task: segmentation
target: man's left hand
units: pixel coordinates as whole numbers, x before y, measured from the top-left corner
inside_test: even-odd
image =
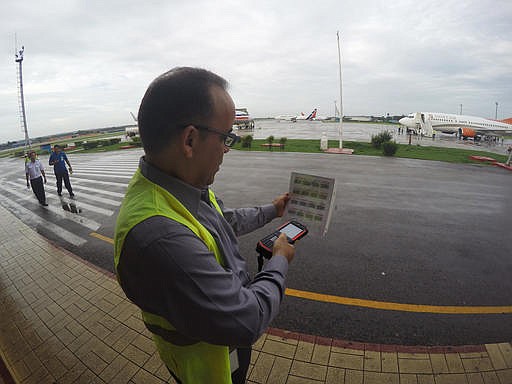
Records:
[[[282,217],[285,211],[286,206],[288,202],[290,199],[289,193],[286,193],[279,196],[273,200],[273,205],[275,206],[277,215],[278,217]]]

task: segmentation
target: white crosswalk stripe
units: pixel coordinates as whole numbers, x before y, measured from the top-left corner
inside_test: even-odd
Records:
[[[87,187],[87,186],[79,184],[74,184],[73,187],[74,190],[92,192],[92,195],[96,196],[101,195],[105,195],[115,197],[119,199],[115,200],[119,203],[117,205],[121,204],[120,203],[122,198],[124,198],[124,193],[109,191],[96,188]]]
[[[52,167],[48,165],[48,155],[41,155],[39,159],[45,167],[48,182],[44,185],[49,207],[40,208],[32,190],[27,190],[24,172],[24,159],[0,158],[0,204],[13,212],[28,225],[34,227],[40,227],[68,243],[77,246],[83,245],[89,237],[89,232],[98,230],[101,226],[102,221],[113,215],[122,202],[126,188],[138,165],[142,150],[96,154],[82,154],[74,153],[67,155],[74,169],[70,179],[76,199],[71,201],[63,184],[63,198],[57,196],[56,187],[56,180]],[[63,209],[67,202],[75,204],[81,209],[80,213],[69,212],[69,206]],[[82,228],[78,233],[76,228]],[[66,228],[66,220],[69,224]]]
[[[66,211],[59,207],[58,208],[52,205],[50,205],[44,209],[46,209],[51,212],[61,217],[74,222],[78,224],[86,227],[94,231],[98,229],[102,225],[95,221],[82,216],[77,215],[73,213]],[[6,191],[10,192],[15,195],[19,193],[21,189],[18,184],[9,181],[4,183],[12,187],[0,186],[0,188]],[[20,200],[27,201],[36,199],[31,190],[26,192],[30,192],[26,196],[20,197]]]
[[[86,176],[101,176],[104,174],[101,172],[84,172],[80,171],[76,172],[76,170],[73,174],[73,176],[78,177],[85,175]],[[109,177],[113,177],[118,178],[130,180],[131,179],[133,175],[124,175],[116,174],[115,176],[109,175]]]
[[[42,225],[48,230],[65,241],[76,246],[80,246],[86,243],[85,239],[59,226],[48,220],[44,219],[37,214],[24,207],[24,206],[12,200],[8,199],[3,195],[0,195],[0,203],[9,210],[16,213],[16,215],[26,223],[32,225]],[[0,189],[5,189],[1,185]],[[45,211],[45,209],[41,209],[41,211]]]

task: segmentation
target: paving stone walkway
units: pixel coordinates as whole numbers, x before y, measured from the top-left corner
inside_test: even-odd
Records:
[[[174,383],[160,360],[137,308],[127,300],[113,276],[85,262],[74,255],[52,244],[0,206],[0,357],[6,369],[0,364],[0,384],[21,383],[43,384],[48,383]],[[293,333],[278,329],[270,329],[255,343],[248,383],[277,383],[300,384],[304,383],[373,384],[391,383],[402,384],[472,384],[483,383],[512,384],[512,344],[506,343],[456,347],[413,347],[355,343],[346,341]]]

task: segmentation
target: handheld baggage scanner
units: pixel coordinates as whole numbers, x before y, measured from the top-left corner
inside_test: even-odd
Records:
[[[273,249],[273,245],[275,241],[279,237],[281,233],[284,233],[287,237],[289,243],[292,244],[297,240],[305,236],[308,232],[306,226],[294,220],[292,220],[287,222],[282,225],[274,232],[268,235],[262,239],[257,243],[256,250],[259,254],[258,261],[258,269],[260,272],[263,264],[263,257],[268,259],[272,257]]]

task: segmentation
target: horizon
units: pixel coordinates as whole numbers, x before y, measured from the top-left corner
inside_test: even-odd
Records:
[[[497,108],[498,121],[512,116],[512,3],[505,0],[469,0],[463,4],[454,0],[430,0],[420,3],[409,0],[385,4],[370,0],[326,1],[318,4],[287,0],[277,3],[266,0],[253,4],[237,4],[224,0],[213,3],[202,0],[191,3],[158,0],[145,6],[133,0],[117,3],[70,3],[55,5],[53,1],[42,0],[34,4],[5,0],[1,24],[0,59],[0,143],[24,138],[19,115],[15,54],[15,32],[18,50],[24,45],[23,77],[28,135],[38,137],[64,131],[130,124],[148,84],[157,76],[175,66],[194,66],[210,69],[230,82],[230,93],[237,107],[246,107],[253,116],[299,115],[317,108],[320,116],[334,116],[334,100],[340,108],[340,87],[337,40],[339,30],[342,62],[342,111],[345,116],[368,116],[405,115],[417,111],[434,111],[459,114],[461,104],[464,115],[493,119]]]

